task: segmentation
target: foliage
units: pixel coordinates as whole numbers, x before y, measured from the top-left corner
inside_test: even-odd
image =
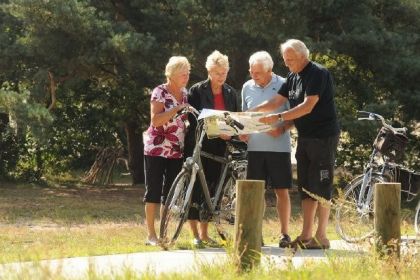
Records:
[[[132,158],[142,157],[126,144],[141,145],[141,133],[148,125],[149,91],[164,80],[163,69],[170,55],[186,55],[192,64],[191,84],[207,77],[204,65],[207,55],[216,48],[229,56],[231,67],[228,82],[238,90],[248,78],[248,58],[251,53],[263,49],[271,53],[275,61],[275,72],[284,76],[287,72],[278,51],[279,43],[289,38],[300,38],[310,47],[312,59],[326,65],[331,71],[336,81],[336,101],[343,132],[339,156],[339,165],[359,172],[378,127],[356,121],[356,110],[371,110],[383,115],[396,124],[407,126],[411,132],[416,129],[420,116],[417,107],[420,97],[416,79],[420,74],[420,8],[417,0],[318,1],[316,5],[305,0],[289,1],[214,1],[194,0],[156,1],[134,0],[130,1],[66,0],[49,1],[9,0],[2,3],[0,13],[0,81],[7,82],[9,90],[15,92],[15,100],[27,100],[31,107],[14,108],[13,114],[18,122],[27,123],[36,145],[43,172],[54,172],[68,168],[86,168],[92,161],[97,147],[114,146],[121,142]],[[418,159],[420,143],[418,134],[410,134],[409,154],[406,161],[413,169],[420,166]],[[26,122],[25,116],[39,115],[37,122]],[[136,123],[137,134],[129,133],[130,123]],[[26,137],[22,133],[18,140],[24,144]],[[53,121],[45,119],[48,113]]]

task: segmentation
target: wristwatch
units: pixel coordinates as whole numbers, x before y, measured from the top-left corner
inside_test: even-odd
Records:
[[[283,116],[282,118],[281,113],[278,114],[278,119],[279,121],[283,121]]]

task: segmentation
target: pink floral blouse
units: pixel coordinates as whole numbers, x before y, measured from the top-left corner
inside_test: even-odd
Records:
[[[144,140],[144,155],[153,156],[157,156],[174,159],[178,159],[183,157],[184,141],[186,129],[183,121],[188,117],[183,115],[171,120],[162,126],[155,127],[151,124],[143,136]],[[152,92],[151,97],[151,101],[154,101],[164,103],[164,110],[167,111],[181,104],[187,103],[187,90],[183,88],[183,97],[180,104],[176,99],[168,90],[166,84],[163,84],[156,87]]]

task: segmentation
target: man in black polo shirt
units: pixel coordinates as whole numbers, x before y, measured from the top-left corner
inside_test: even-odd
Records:
[[[322,66],[309,60],[309,51],[303,42],[291,38],[281,45],[281,51],[285,64],[290,70],[286,81],[280,89],[277,96],[251,110],[256,111],[264,111],[271,112],[288,100],[292,108],[279,114],[271,114],[261,119],[262,123],[273,123],[279,120],[293,120],[298,132],[298,142],[296,154],[298,179],[298,185],[302,200],[303,218],[303,227],[300,235],[289,244],[293,248],[300,247],[306,249],[328,249],[330,245],[326,232],[330,210],[328,202],[331,200],[332,192],[333,175],[336,150],[340,131],[337,118],[334,100],[334,88],[332,78],[328,70]],[[317,208],[318,210],[318,227],[314,238],[312,234]]]

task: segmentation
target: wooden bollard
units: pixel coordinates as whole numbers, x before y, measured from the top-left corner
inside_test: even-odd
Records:
[[[248,270],[260,264],[261,258],[262,232],[262,222],[264,210],[264,194],[265,182],[260,180],[236,180],[236,212],[234,232],[234,250],[239,270]]]
[[[374,219],[375,233],[375,243],[377,252],[381,255],[390,255],[400,257],[401,230],[400,225],[400,214],[401,192],[401,183],[378,183],[375,185],[374,204],[374,211],[375,215]]]

